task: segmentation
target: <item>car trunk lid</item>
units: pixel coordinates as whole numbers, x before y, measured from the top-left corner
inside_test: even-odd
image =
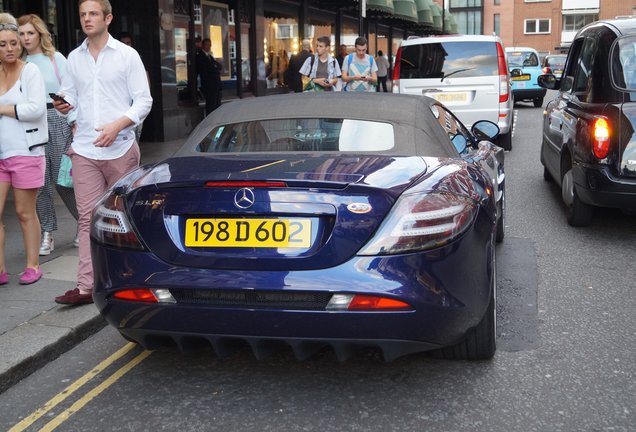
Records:
[[[132,222],[143,243],[162,260],[178,266],[252,270],[293,269],[312,269],[334,266],[350,258],[367,242],[391,208],[398,196],[426,171],[426,162],[419,156],[383,156],[377,155],[327,155],[302,157],[282,155],[235,159],[231,157],[175,158],[156,166],[137,182],[142,185],[127,196]]]

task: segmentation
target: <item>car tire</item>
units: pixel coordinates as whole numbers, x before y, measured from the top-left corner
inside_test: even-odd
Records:
[[[504,240],[505,234],[505,182],[503,185],[503,192],[502,197],[498,205],[500,212],[500,216],[497,221],[496,228],[496,243],[500,243]]]
[[[550,182],[554,181],[552,176],[546,167],[544,165],[543,176],[544,180]]]
[[[512,139],[511,132],[499,136],[497,141],[497,145],[505,150],[511,151],[512,147]]]
[[[434,357],[450,360],[489,360],[493,358],[496,350],[496,301],[497,281],[496,260],[493,246],[493,267],[492,290],[489,303],[485,313],[480,322],[473,328],[468,331],[463,341],[456,345],[438,349],[432,353]]]
[[[533,100],[534,107],[541,107],[543,105],[544,99],[545,98],[541,97]]]
[[[567,220],[569,225],[576,227],[583,227],[591,224],[593,216],[593,207],[581,201],[576,191],[574,183],[572,169],[570,168],[564,175],[562,181],[562,197],[567,209]]]

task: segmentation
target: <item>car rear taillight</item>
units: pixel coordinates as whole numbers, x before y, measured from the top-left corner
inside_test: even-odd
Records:
[[[400,47],[397,52],[393,73],[393,78],[392,89],[393,93],[399,93],[400,72],[401,70],[401,63],[402,47]]]
[[[143,250],[144,247],[132,228],[125,210],[125,199],[123,195],[114,193],[109,195],[97,204],[93,212],[91,227],[91,235],[97,242],[108,245],[117,247]]]
[[[413,307],[409,304],[400,300],[386,297],[372,295],[350,294],[334,294],[327,305],[326,310],[335,311],[339,310],[344,311],[396,311],[413,310]]]
[[[472,223],[477,212],[477,204],[469,198],[448,193],[437,193],[420,193],[403,196],[398,201],[373,238],[358,254],[363,255],[385,255],[412,252],[435,248],[444,245],[457,238],[468,229]]]
[[[507,102],[510,96],[509,85],[509,80],[508,69],[504,49],[500,43],[496,43],[497,48],[498,64],[498,70],[500,78],[499,91],[499,102],[502,103]]]
[[[608,123],[605,118],[597,118],[594,123],[593,128],[593,153],[595,157],[599,159],[603,159],[607,157],[609,150],[609,142],[610,132]]]

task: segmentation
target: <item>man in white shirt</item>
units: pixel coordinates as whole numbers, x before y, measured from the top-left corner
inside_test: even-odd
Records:
[[[123,175],[139,166],[140,153],[138,144],[135,139],[134,128],[144,120],[153,105],[144,66],[137,51],[114,38],[108,32],[108,27],[112,20],[112,8],[108,0],[79,0],[79,12],[82,29],[87,36],[84,42],[68,55],[67,72],[62,81],[60,92],[68,103],[54,100],[54,107],[64,116],[73,110],[77,110],[74,138],[69,153],[72,159],[74,186],[79,216],[79,264],[76,288],[55,299],[60,304],[81,304],[92,303],[93,276],[89,237],[91,212],[99,197]]]

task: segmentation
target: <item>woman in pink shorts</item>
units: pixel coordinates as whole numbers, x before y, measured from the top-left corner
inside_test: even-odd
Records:
[[[36,201],[38,189],[44,184],[45,161],[44,154],[44,146],[48,140],[45,91],[44,81],[37,66],[23,61],[19,58],[22,51],[18,34],[17,22],[13,16],[7,13],[0,13],[0,217],[2,217],[10,188],[13,187],[13,191],[16,211],[22,230],[27,263],[19,280],[20,284],[30,284],[39,280],[43,275],[39,267],[40,224],[36,212]],[[0,221],[0,285],[7,284],[9,280],[4,256],[5,233],[4,226]]]

